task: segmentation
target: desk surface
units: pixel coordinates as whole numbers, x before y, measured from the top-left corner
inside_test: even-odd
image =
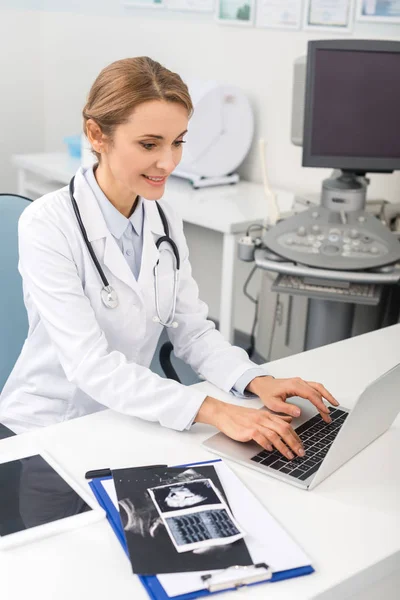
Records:
[[[212,187],[195,190],[188,181],[172,176],[167,183],[164,198],[174,206],[185,222],[217,231],[223,233],[232,233],[243,232],[251,223],[263,221],[267,215],[267,205],[262,185],[256,183],[241,181],[237,184]],[[80,160],[72,158],[67,153],[35,153],[37,154],[14,155],[12,160],[15,166],[44,178],[50,182],[58,182],[65,186],[80,166]],[[289,210],[293,200],[293,192],[276,191],[281,210]]]
[[[310,555],[316,574],[275,584],[268,589],[268,600],[341,599],[400,568],[400,416],[393,426],[382,436],[311,492],[301,490],[235,464],[229,463],[245,483]],[[111,598],[143,600],[147,597],[138,580],[131,574],[130,565],[107,523],[103,521],[78,530],[47,539],[0,555],[1,588],[8,600],[19,600],[29,596],[31,589],[40,590],[41,600],[94,598],[104,600]],[[189,432],[181,433],[161,428],[157,425],[107,411],[2,441],[0,445],[0,457],[9,450],[35,452],[39,444],[46,449],[82,484],[86,469],[125,466],[165,461],[171,464],[208,459],[212,456],[199,446],[212,432],[212,427],[197,425]],[[400,324],[386,329],[270,363],[269,372],[278,377],[295,376],[322,381],[344,405],[351,407],[357,395],[370,381],[400,361]],[[267,598],[264,585],[241,591],[241,597]],[[229,397],[205,382],[198,386],[223,400]],[[238,598],[232,592],[223,598]],[[248,404],[257,406],[259,401],[251,400]]]

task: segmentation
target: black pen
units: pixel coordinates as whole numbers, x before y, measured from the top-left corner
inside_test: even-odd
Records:
[[[87,479],[100,478],[104,477],[108,477],[112,475],[111,469],[107,468],[102,469],[94,470],[93,470],[86,472],[85,477]],[[133,467],[131,468],[138,469],[147,469],[162,468],[166,468],[169,466],[165,464],[160,464],[158,465],[151,465],[145,466]]]

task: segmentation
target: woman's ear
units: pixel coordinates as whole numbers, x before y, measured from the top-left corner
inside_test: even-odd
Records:
[[[105,143],[106,139],[99,125],[92,119],[88,119],[86,123],[86,134],[89,141],[94,151],[100,154],[105,151],[106,147],[105,148]]]

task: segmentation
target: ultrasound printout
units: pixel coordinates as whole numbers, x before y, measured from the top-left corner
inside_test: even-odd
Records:
[[[119,506],[119,510],[129,552],[133,573],[145,575],[224,569],[234,565],[251,565],[252,561],[245,542],[241,539],[232,543],[181,553],[177,551],[168,533],[161,517],[148,491],[149,488],[178,484],[183,485],[199,480],[210,479],[229,508],[230,507],[215,469],[211,464],[189,468],[157,468],[148,470],[135,468],[114,470],[113,475]],[[215,498],[210,495],[204,502],[202,508],[207,508],[207,502],[213,502]]]

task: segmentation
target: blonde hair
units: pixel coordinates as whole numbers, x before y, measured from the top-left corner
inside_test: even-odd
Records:
[[[85,107],[82,112],[84,133],[87,134],[87,121],[91,119],[96,122],[104,134],[112,140],[113,132],[118,125],[127,122],[134,108],[144,102],[154,100],[162,100],[181,104],[187,108],[189,119],[193,112],[193,106],[187,86],[178,74],[172,72],[157,62],[148,57],[134,57],[116,61],[104,68],[97,77],[90,90]],[[94,152],[99,160],[100,160],[100,153]]]

